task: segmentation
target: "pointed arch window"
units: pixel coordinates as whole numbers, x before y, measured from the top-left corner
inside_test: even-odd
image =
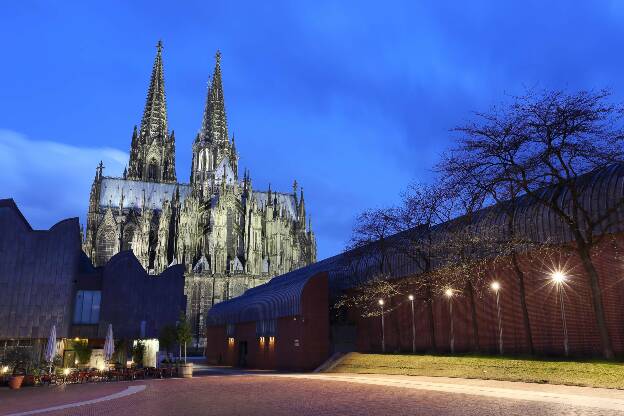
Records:
[[[151,181],[154,181],[158,179],[158,165],[156,160],[155,159],[151,159],[148,166],[148,175],[147,179]]]
[[[116,253],[116,244],[117,238],[115,230],[112,226],[108,225],[104,225],[103,228],[98,231],[96,239],[96,257],[95,262],[97,266],[101,266],[105,265],[108,260]]]
[[[137,227],[133,224],[129,224],[124,227],[122,242],[122,246],[121,250],[123,251],[128,250],[132,250],[132,245],[136,228]]]

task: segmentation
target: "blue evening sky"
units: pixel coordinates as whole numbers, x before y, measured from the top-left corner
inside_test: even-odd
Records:
[[[319,259],[340,252],[348,238],[355,214],[368,207],[379,207],[396,202],[402,189],[412,180],[426,181],[438,156],[451,143],[449,129],[507,96],[531,87],[612,88],[618,101],[624,90],[624,8],[619,1],[456,1],[354,2],[330,1],[201,1],[159,2],[154,0],[106,2],[3,2],[0,11],[0,197],[13,197],[35,228],[46,228],[69,216],[85,217],[90,187],[97,161],[104,159],[107,175],[120,174],[126,162],[133,125],[139,124],[157,41],[163,39],[169,126],[176,131],[178,179],[189,181],[191,144],[201,122],[207,80],[213,69],[215,50],[221,49],[225,97],[230,132],[236,135],[241,170],[249,167],[256,190],[267,187],[290,192],[294,178],[304,187],[307,206],[318,239]]]

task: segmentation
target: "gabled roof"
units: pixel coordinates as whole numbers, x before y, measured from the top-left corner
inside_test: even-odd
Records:
[[[202,255],[201,257],[194,266],[193,268],[193,272],[196,273],[201,273],[205,271],[210,271],[210,265],[205,255]]]
[[[234,172],[232,168],[232,164],[228,156],[224,156],[221,160],[217,166],[214,171],[215,177],[215,183],[221,183],[223,175],[225,168],[226,184],[230,185],[234,183],[236,179]]]
[[[284,206],[289,216],[293,219],[297,219],[297,211],[296,202],[293,194],[281,193],[271,191],[271,199],[277,198],[278,206]],[[256,201],[258,207],[264,207],[268,202],[268,192],[258,191],[253,190],[253,196]]]
[[[120,207],[122,195],[124,208],[143,209],[143,198],[145,195],[145,205],[151,209],[161,209],[165,200],[171,201],[174,196],[176,191],[176,187],[179,187],[180,199],[181,203],[192,193],[192,187],[188,184],[162,183],[130,180],[121,178],[103,177],[101,185],[99,203],[100,207],[106,208],[110,205],[113,209]]]

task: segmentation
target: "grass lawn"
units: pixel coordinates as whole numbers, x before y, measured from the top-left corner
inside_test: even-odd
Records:
[[[620,362],[611,362],[595,360],[589,361],[564,361],[540,359],[466,355],[449,356],[421,355],[369,354],[351,353],[331,371],[346,373],[390,374],[487,379],[598,387],[624,389],[624,364]]]

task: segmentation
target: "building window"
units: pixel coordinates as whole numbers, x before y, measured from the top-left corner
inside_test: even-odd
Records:
[[[158,180],[158,167],[157,163],[155,159],[152,159],[149,164],[148,167],[148,180],[152,180],[153,181]]]
[[[132,250],[132,244],[136,228],[136,227],[133,223],[129,223],[131,224],[126,225],[123,231],[122,246],[121,250],[123,251],[128,250]]]
[[[97,243],[96,260],[96,266],[101,266],[105,265],[108,260],[115,254],[116,250],[116,233],[114,228],[109,225],[105,224],[97,231],[97,238],[96,245]]]
[[[101,291],[91,291],[81,290],[76,293],[73,324],[97,324],[99,320],[101,297]]]

